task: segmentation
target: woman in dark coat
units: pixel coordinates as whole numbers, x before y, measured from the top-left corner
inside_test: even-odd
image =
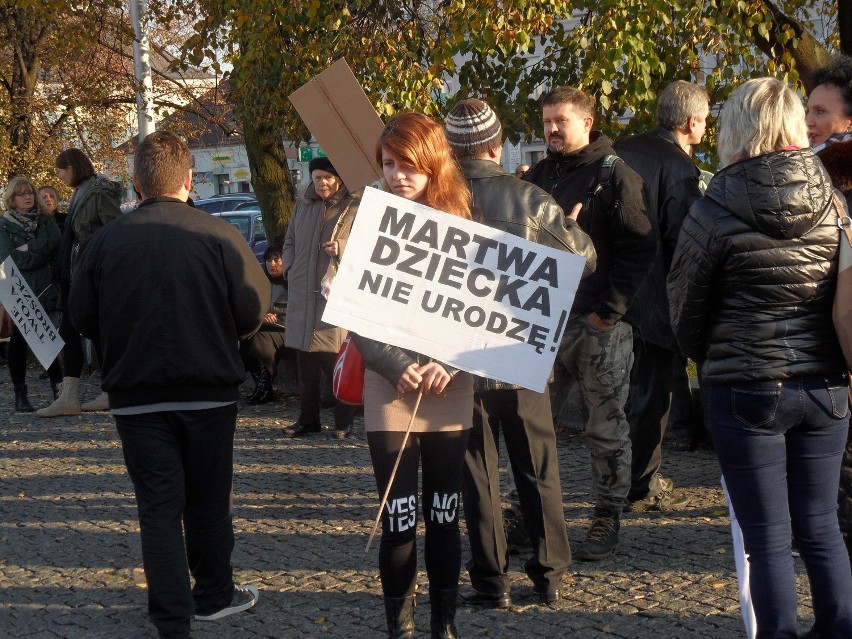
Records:
[[[55,163],[60,179],[67,185],[75,189],[69,208],[61,240],[59,254],[53,269],[54,280],[59,284],[60,308],[65,308],[74,268],[79,253],[86,241],[98,230],[106,224],[121,215],[119,205],[121,185],[96,174],[92,163],[81,150],[73,148],[60,152]],[[63,379],[60,396],[49,406],[36,412],[38,416],[47,417],[78,414],[83,410],[104,410],[108,408],[105,392],[95,400],[81,406],[79,399],[79,378],[83,368],[84,358],[80,335],[72,325],[66,312],[60,324],[59,332],[65,343],[62,354],[63,368]]]
[[[852,56],[837,55],[828,66],[819,69],[811,76],[815,87],[809,95],[808,104],[807,124],[813,149],[825,166],[835,188],[842,192],[845,197],[848,209],[852,210]],[[852,559],[852,436],[847,441],[841,472],[839,500],[839,521],[849,555]]]
[[[57,295],[51,279],[51,262],[55,258],[59,245],[59,231],[52,218],[40,208],[33,183],[28,178],[16,177],[9,182],[2,200],[6,211],[0,220],[0,263],[10,256],[46,312],[50,313],[56,309]],[[26,372],[27,342],[15,325],[8,347],[7,356],[10,375],[14,386],[15,398],[14,409],[18,412],[30,412],[34,410],[27,397]],[[63,377],[58,356],[47,370],[55,393]]]
[[[836,517],[837,483],[849,425],[848,377],[830,316],[837,275],[837,211],[828,174],[809,147],[801,99],[783,83],[770,77],[748,81],[735,91],[722,109],[719,142],[720,168],[703,197],[693,205],[681,231],[668,282],[673,327],[683,353],[700,364],[706,416],[736,517],[740,524],[751,573],[750,590],[757,621],[757,639],[797,638],[797,595],[790,536],[795,536],[810,579],[815,621],[810,637],[826,639],[852,636],[852,574]]]

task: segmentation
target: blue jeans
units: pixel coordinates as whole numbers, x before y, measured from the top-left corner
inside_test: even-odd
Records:
[[[705,413],[736,516],[741,526],[751,574],[751,594],[755,609],[758,638],[797,638],[795,573],[791,553],[791,534],[796,539],[810,579],[815,621],[813,637],[852,638],[852,573],[837,521],[837,493],[841,457],[845,445],[849,422],[848,381],[846,374],[827,377],[816,377],[705,388]]]

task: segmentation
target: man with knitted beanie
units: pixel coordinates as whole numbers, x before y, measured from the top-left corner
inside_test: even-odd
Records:
[[[467,567],[473,588],[461,594],[462,603],[503,609],[511,604],[506,536],[504,532],[499,487],[499,437],[502,432],[517,488],[522,514],[533,545],[533,555],[524,565],[541,603],[548,604],[560,600],[562,579],[571,559],[565,525],[555,437],[548,393],[539,393],[491,379],[475,378],[474,425],[468,440],[463,481],[463,497],[472,558]],[[586,257],[588,271],[595,269],[595,251],[590,239],[572,219],[564,217],[563,211],[546,192],[503,171],[501,167],[502,131],[499,119],[486,103],[477,99],[466,99],[455,105],[446,119],[446,135],[472,191],[476,218],[487,225],[536,242]]]

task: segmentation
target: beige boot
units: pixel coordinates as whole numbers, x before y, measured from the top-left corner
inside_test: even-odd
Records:
[[[82,404],[81,409],[84,412],[93,412],[109,410],[108,396],[106,392],[101,392],[97,398],[89,402]]]
[[[81,408],[79,400],[79,378],[75,377],[64,377],[62,383],[60,395],[52,404],[35,412],[39,417],[54,417],[68,415],[76,415],[81,413]]]

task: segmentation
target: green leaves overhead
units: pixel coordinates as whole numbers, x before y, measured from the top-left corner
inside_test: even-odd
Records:
[[[796,84],[800,70],[824,61],[828,51],[819,41],[837,41],[835,32],[819,33],[816,25],[835,25],[836,2],[824,0],[730,0],[491,0],[434,2],[423,0],[197,0],[200,7],[192,12],[196,34],[185,43],[186,59],[197,60],[211,49],[225,51],[233,65],[231,96],[243,125],[307,140],[309,136],[286,96],[341,56],[346,58],[378,112],[384,119],[405,108],[442,116],[456,97],[479,96],[492,103],[501,118],[506,136],[510,141],[538,136],[541,129],[538,99],[543,92],[561,83],[581,87],[596,98],[599,111],[597,126],[613,136],[654,126],[658,91],[677,78],[707,85],[713,105],[720,105],[736,83],[753,76],[771,74]],[[703,150],[713,152],[712,125]]]

